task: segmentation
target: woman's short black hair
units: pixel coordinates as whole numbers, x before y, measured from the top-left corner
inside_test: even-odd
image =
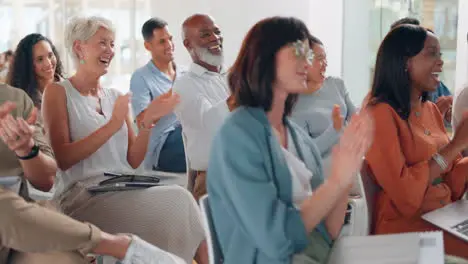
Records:
[[[391,25],[390,29],[393,29],[399,26],[408,24],[413,25],[415,25],[420,26],[421,24],[419,20],[415,18],[409,17],[405,17],[396,21]]]
[[[412,86],[408,69],[408,60],[422,51],[428,34],[428,30],[419,26],[405,24],[397,27],[389,32],[382,42],[378,51],[377,56],[373,81],[370,96],[370,101],[371,105],[381,102],[389,104],[399,115],[404,120],[408,120],[411,110],[411,102]],[[423,91],[422,98],[423,102],[428,100],[428,93]]]
[[[36,105],[40,102],[39,94],[37,90],[37,80],[34,68],[33,48],[38,42],[43,41],[48,42],[56,58],[56,66],[54,76],[54,81],[60,81],[63,76],[63,66],[58,52],[52,42],[46,37],[40,34],[35,33],[28,35],[21,40],[17,46],[13,59],[11,63],[9,73],[7,79],[7,83],[12,86],[24,90],[29,95]]]
[[[258,107],[267,112],[271,110],[273,98],[273,84],[276,78],[276,53],[283,47],[298,40],[308,40],[309,32],[306,26],[301,20],[291,17],[271,17],[260,21],[251,28],[244,39],[239,53],[236,60],[229,73],[228,81],[231,91],[235,96],[237,105],[242,106]],[[289,115],[297,99],[297,95],[292,94],[287,97],[285,108],[285,115]]]

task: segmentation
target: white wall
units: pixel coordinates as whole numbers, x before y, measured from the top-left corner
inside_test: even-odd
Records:
[[[351,99],[355,105],[360,105],[370,88],[371,82],[371,73],[369,65],[369,58],[371,57],[369,45],[370,23],[370,8],[372,5],[372,0],[349,0],[344,2],[344,7],[343,22],[344,22],[342,59],[343,63],[342,65],[343,79],[350,94]]]
[[[468,47],[467,43],[468,21],[468,0],[459,0],[458,30],[457,34],[458,36],[457,47],[456,70],[456,75],[455,88],[457,94],[468,82]]]
[[[313,35],[315,35],[322,40],[327,52],[327,57],[329,65],[327,71],[328,75],[342,77],[342,71],[343,29],[343,13],[343,2],[348,2],[350,1],[336,0],[330,0],[326,1],[322,0],[310,0],[311,4],[311,8],[309,10],[309,18],[308,23],[309,29]]]
[[[152,15],[160,17],[167,21],[174,36],[176,47],[176,61],[180,64],[188,65],[191,61],[189,56],[182,44],[180,33],[182,23],[186,17],[198,12],[211,14],[223,32],[226,61],[226,65],[231,65],[236,57],[242,41],[248,30],[257,22],[263,18],[276,15],[289,16],[294,16],[304,21],[312,32],[323,41],[328,51],[329,63],[329,74],[341,76],[341,67],[342,5],[342,0],[294,0],[290,1],[278,0],[258,0],[254,1],[242,0],[235,1],[229,0],[177,0],[165,1],[157,0],[152,2]]]
[[[228,67],[235,59],[242,41],[246,33],[253,24],[263,18],[274,15],[293,16],[303,20],[308,26],[311,32],[324,42],[328,55],[329,63],[328,74],[343,78],[353,102],[359,106],[370,88],[372,75],[369,62],[371,57],[369,42],[371,27],[371,14],[370,9],[373,5],[373,0],[294,0],[290,1],[278,0],[258,0],[254,1],[242,0],[235,1],[231,0],[174,0],[168,1],[156,0],[152,3],[152,15],[160,17],[167,20],[175,38],[176,50],[176,61],[180,64],[188,65],[191,60],[182,43],[180,36],[181,24],[185,18],[197,12],[211,14],[223,31],[226,61]],[[466,33],[468,29],[468,0],[460,0],[459,17],[457,63],[456,84],[458,90],[468,79],[468,56],[466,40]]]

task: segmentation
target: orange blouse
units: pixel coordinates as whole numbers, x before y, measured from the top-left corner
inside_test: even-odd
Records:
[[[429,184],[429,162],[434,154],[449,142],[440,112],[432,102],[424,102],[420,109],[413,109],[410,115],[409,122],[402,120],[392,107],[385,103],[380,103],[369,108],[375,123],[375,136],[373,144],[366,156],[371,172],[377,183],[382,189],[377,196],[374,220],[374,230],[375,234],[397,233],[418,231],[437,230],[437,228],[421,219],[421,215],[450,203],[461,198],[465,191],[468,171],[468,159],[459,156],[441,176],[444,181],[436,185]]]

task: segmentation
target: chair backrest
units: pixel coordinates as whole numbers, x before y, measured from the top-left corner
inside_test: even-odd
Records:
[[[195,176],[193,172],[192,172],[190,168],[191,168],[187,150],[187,138],[182,128],[182,134],[181,132],[183,144],[185,156],[186,166],[187,184],[187,188],[191,193],[192,191],[194,186]]]
[[[200,198],[199,202],[201,210],[203,217],[204,227],[206,236],[206,240],[208,245],[209,263],[212,264],[219,264],[223,263],[223,255],[221,249],[212,219],[211,210],[209,202],[208,195],[205,195]]]
[[[369,234],[372,234],[374,230],[373,231],[374,213],[375,203],[377,195],[380,190],[380,188],[376,182],[371,174],[370,167],[365,159],[362,165],[360,176],[361,174],[361,178],[363,189],[363,194],[366,200],[367,210],[368,214],[367,217],[369,232]]]

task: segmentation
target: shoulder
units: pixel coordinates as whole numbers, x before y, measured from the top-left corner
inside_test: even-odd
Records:
[[[50,83],[52,84],[47,85],[47,89],[45,89],[43,96],[43,100],[47,102],[48,98],[53,98],[50,100],[56,100],[54,99],[62,98],[62,99],[66,97],[66,86],[65,82],[68,80],[63,80],[65,81]]]
[[[344,82],[341,78],[334,76],[329,76],[325,79],[324,84],[328,83],[331,84],[333,84],[343,86],[344,86]]]
[[[373,119],[374,124],[376,127],[388,127],[389,125],[393,125],[396,123],[400,123],[405,122],[399,115],[392,106],[388,105],[390,104],[379,102],[381,103],[377,103],[374,105],[368,105],[366,108],[372,117]]]
[[[197,77],[196,75],[190,72],[187,73],[181,76],[176,79],[173,85],[173,91],[174,91],[180,94],[191,93],[196,93],[198,89],[198,82],[195,81]]]
[[[6,84],[0,84],[0,103],[4,104],[4,102],[8,101],[12,102],[16,104],[16,109],[11,113],[15,116],[26,116],[30,114],[25,112],[31,111],[34,106],[32,99],[21,89],[10,86]]]
[[[254,132],[264,126],[262,122],[255,117],[257,111],[263,111],[255,108],[247,107],[243,107],[241,106],[232,112],[226,119],[221,129],[228,130],[234,127],[250,128],[249,129],[245,129],[247,133],[249,130]]]
[[[324,85],[322,86],[327,86],[327,88],[333,87],[334,88],[340,93],[343,94],[347,92],[344,82],[341,78],[332,76],[325,78]]]
[[[461,90],[455,98],[455,106],[459,105],[464,107],[468,105],[468,85]]]
[[[16,88],[6,84],[0,84],[0,90],[1,98],[0,96],[2,102],[7,101],[18,103],[28,98],[30,99],[28,95],[22,89]]]
[[[147,64],[136,69],[133,73],[131,77],[132,82],[133,81],[136,80],[140,78],[143,78],[146,74],[147,76],[148,71],[148,67]]]
[[[231,146],[233,138],[237,141],[235,142],[242,141],[249,138],[255,138],[259,137],[263,133],[265,133],[265,126],[255,115],[261,113],[256,113],[256,111],[261,111],[260,109],[256,109],[248,107],[239,107],[230,114],[224,121],[217,134],[218,140],[224,140],[224,138],[228,138]]]

